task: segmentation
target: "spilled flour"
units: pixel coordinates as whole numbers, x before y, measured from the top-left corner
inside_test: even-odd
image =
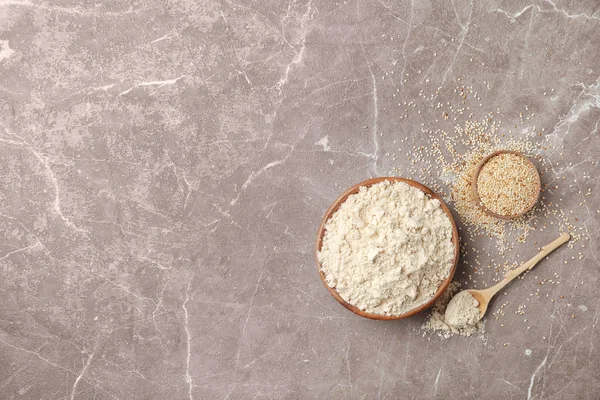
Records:
[[[433,298],[439,286],[448,276],[454,260],[455,248],[452,242],[453,226],[437,199],[432,199],[419,189],[402,182],[384,181],[368,187],[361,187],[358,193],[349,196],[325,224],[325,233],[318,257],[327,284],[336,290],[345,301],[368,313],[386,315],[400,315],[425,303]]]
[[[432,311],[424,325],[421,328],[425,334],[428,332],[435,332],[441,337],[445,339],[449,338],[454,335],[469,336],[479,332],[484,333],[484,322],[480,321],[473,325],[469,325],[462,327],[454,326],[448,322],[459,322],[455,320],[463,321],[472,318],[472,310],[468,304],[464,304],[460,298],[455,301],[456,311],[451,313],[461,314],[466,309],[468,315],[470,312],[471,317],[457,316],[452,316],[450,321],[446,320],[445,315],[451,301],[460,288],[460,284],[454,280],[441,297],[437,300],[432,308]],[[468,295],[474,300],[472,296]]]

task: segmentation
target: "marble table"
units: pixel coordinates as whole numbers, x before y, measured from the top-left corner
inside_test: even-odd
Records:
[[[600,203],[597,199],[600,105],[600,10],[598,1],[362,1],[150,0],[146,1],[0,0],[0,399],[600,399],[599,255]],[[346,188],[362,180],[409,169],[408,150],[428,140],[421,130],[449,125],[431,110],[403,117],[402,103],[464,85],[473,87],[482,99],[475,116],[501,109],[505,126],[516,125],[525,106],[536,118],[521,125],[522,129],[545,129],[540,139],[563,150],[541,153],[566,180],[550,196],[578,221],[584,239],[572,249],[562,248],[535,270],[540,281],[560,274],[561,285],[543,286],[542,296],[530,296],[539,286],[534,278],[518,281],[492,309],[507,301],[505,318],[487,320],[485,337],[443,339],[420,331],[425,315],[388,323],[356,317],[334,301],[318,279],[313,251],[317,226],[328,205]],[[508,261],[524,261],[535,247],[530,243],[517,248]],[[557,235],[549,228],[529,237],[541,243]],[[457,278],[471,273],[467,258],[459,264]],[[526,301],[529,331],[516,307]],[[472,245],[483,248],[490,244],[483,238]],[[394,140],[411,144],[400,151]],[[545,294],[562,299],[551,303]]]

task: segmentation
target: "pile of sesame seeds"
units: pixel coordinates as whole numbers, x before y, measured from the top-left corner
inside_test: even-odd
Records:
[[[484,163],[477,177],[477,192],[483,206],[492,212],[502,216],[509,217],[523,214],[529,210],[537,200],[539,193],[539,175],[534,165],[522,156],[512,153],[501,153],[493,156]]]
[[[449,134],[442,130],[432,132],[423,128],[423,131],[431,141],[431,147],[420,146],[413,149],[409,156],[414,166],[411,172],[418,174],[420,180],[432,184],[434,190],[449,197],[466,228],[469,237],[483,236],[496,239],[498,253],[503,254],[512,248],[512,244],[508,241],[507,232],[518,232],[517,241],[523,242],[533,227],[532,220],[534,213],[528,213],[523,217],[512,220],[502,220],[487,214],[479,207],[471,186],[473,176],[479,163],[483,158],[496,151],[503,150],[517,151],[531,157],[540,158],[539,154],[534,154],[536,147],[531,141],[517,140],[499,133],[501,122],[494,113],[490,113],[480,121],[467,119],[463,125],[457,125],[454,129],[454,134]],[[467,252],[468,246],[463,246],[463,253]],[[428,165],[423,169],[423,163]]]
[[[549,184],[559,178],[552,175],[551,167],[543,156],[545,152],[557,150],[542,141],[545,130],[531,125],[534,113],[527,115],[528,107],[517,115],[518,121],[526,127],[517,130],[517,123],[507,127],[502,122],[502,113],[500,109],[486,114],[480,119],[475,118],[468,101],[476,101],[479,107],[484,106],[481,97],[472,87],[458,87],[453,91],[458,97],[458,107],[453,101],[435,102],[443,93],[441,87],[428,97],[419,91],[419,98],[403,103],[407,112],[411,107],[428,108],[441,117],[434,120],[437,126],[443,123],[454,123],[453,132],[442,129],[429,129],[424,121],[421,125],[421,131],[429,143],[416,145],[407,153],[410,163],[409,178],[421,181],[452,203],[466,229],[461,234],[468,244],[461,249],[465,256],[471,247],[472,252],[479,253],[474,247],[469,246],[469,238],[487,237],[495,240],[497,252],[501,257],[514,249],[515,243],[524,243],[532,229],[542,231],[551,227],[557,232],[568,231],[573,239],[566,245],[572,248],[582,237],[584,227],[575,225],[577,218],[570,218],[558,205],[556,201],[546,201],[545,192],[559,186]],[[487,156],[499,150],[506,150],[519,152],[537,164],[543,182],[540,200],[533,210],[516,219],[504,220],[488,215],[479,207],[471,186],[473,175],[480,161]],[[393,174],[406,176],[406,170],[392,169]],[[475,254],[473,268],[480,268],[479,263]],[[395,160],[397,153],[388,154]]]

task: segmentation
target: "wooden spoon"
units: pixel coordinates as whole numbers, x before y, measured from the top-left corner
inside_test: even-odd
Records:
[[[505,275],[504,279],[497,284],[489,288],[482,290],[466,289],[479,303],[478,308],[480,312],[479,320],[484,316],[491,300],[495,295],[524,271],[532,269],[536,264],[553,251],[565,243],[569,241],[570,237],[569,233],[562,233],[559,237],[547,245],[542,247],[540,252],[518,268],[512,270]]]
[[[476,167],[471,180],[471,188],[477,204],[486,214],[497,218],[506,220],[519,218],[524,215],[532,209],[538,201],[541,193],[541,179],[537,170],[537,169],[530,159],[525,156],[521,153],[517,151],[504,150],[500,150],[492,153],[482,159]],[[482,167],[492,158],[501,154],[513,154],[521,157],[537,171],[537,190],[538,196],[536,196],[524,211],[518,214],[512,215],[502,215],[489,210],[483,203],[478,192],[478,180]]]

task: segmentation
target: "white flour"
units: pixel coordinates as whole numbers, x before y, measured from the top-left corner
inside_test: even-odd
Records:
[[[484,333],[484,321],[479,321],[474,324],[460,328],[450,325],[445,318],[445,313],[450,301],[459,290],[460,286],[458,282],[455,281],[450,284],[448,288],[435,303],[432,309],[432,311],[426,322],[421,328],[424,332],[424,334],[428,331],[436,332],[441,337],[445,339],[449,338],[454,335],[467,336],[471,336],[477,332]],[[485,338],[483,343],[486,343]]]
[[[462,291],[453,297],[448,304],[445,313],[445,322],[452,326],[459,329],[463,329],[476,324],[479,320],[480,311],[478,310],[479,302],[467,291]]]
[[[327,222],[321,250],[318,257],[328,285],[336,290],[343,299],[364,311],[375,314],[394,315],[402,314],[430,300],[444,279],[448,277],[454,259],[454,246],[451,241],[453,228],[448,216],[444,213],[438,200],[432,199],[420,190],[402,182],[393,183],[386,181],[368,187],[361,187],[359,193],[349,196]]]

